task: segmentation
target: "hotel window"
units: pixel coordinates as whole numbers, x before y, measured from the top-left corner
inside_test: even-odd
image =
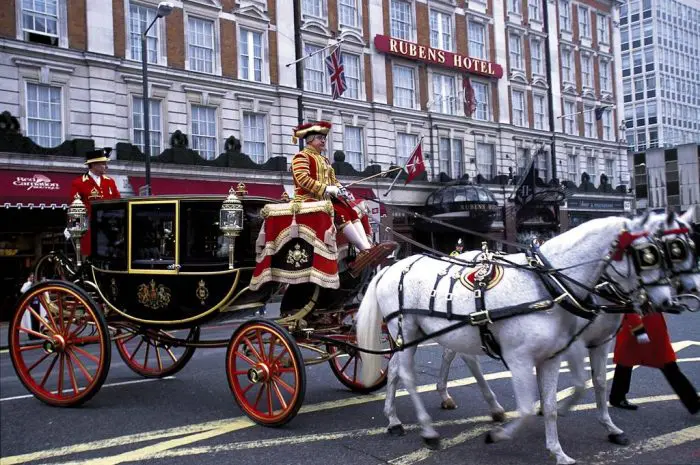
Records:
[[[408,41],[412,40],[413,21],[411,4],[409,2],[401,0],[391,0],[391,35],[392,37]]]
[[[450,169],[452,152],[451,145],[451,139],[447,138],[439,138],[439,166],[438,171],[447,175],[451,175]]]
[[[605,173],[608,177],[611,185],[614,186],[615,178],[616,178],[615,161],[613,158],[606,158],[605,161]]]
[[[240,79],[261,82],[263,78],[263,36],[262,32],[242,29],[240,31]]]
[[[256,163],[261,164],[265,162],[267,158],[267,152],[266,148],[267,144],[265,115],[251,112],[244,112],[243,117],[243,132],[242,137],[243,147],[243,152],[251,158]]]
[[[578,170],[578,161],[577,156],[572,154],[568,154],[567,159],[568,157],[567,164],[567,179],[575,184],[578,180],[577,178]]]
[[[542,39],[538,37],[532,37],[530,43],[531,47],[531,65],[533,74],[543,75],[544,74],[542,46]]]
[[[27,83],[26,91],[27,107],[27,136],[33,140],[36,144],[46,148],[58,146],[63,141],[62,118],[62,95],[61,88],[38,84]]]
[[[528,168],[530,160],[530,151],[529,149],[518,147],[520,148],[516,148],[515,158],[516,170],[516,176],[523,176]]]
[[[608,17],[604,15],[598,14],[597,17],[597,38],[599,43],[605,44],[609,43],[609,21]]]
[[[545,95],[537,94],[533,94],[533,100],[534,128],[541,130],[548,130],[547,117],[547,104]]]
[[[187,31],[188,44],[189,70],[198,72],[213,73],[214,69],[214,23],[211,21],[190,17],[188,20],[188,33]]]
[[[582,83],[584,87],[593,88],[593,71],[592,60],[591,56],[587,55],[581,55],[582,75]]]
[[[569,101],[565,101],[564,106],[564,133],[572,135],[579,135],[575,125],[576,113],[576,107],[575,102]]]
[[[137,4],[130,3],[129,8],[129,50],[131,59],[140,61],[142,60],[141,53],[142,49],[141,38],[142,33],[154,19],[156,15],[156,9],[150,8]],[[160,28],[155,24],[148,32],[147,37],[147,57],[149,63],[158,63],[159,39],[159,34]]]
[[[614,137],[612,123],[612,112],[609,110],[604,110],[602,116],[603,136],[604,140],[614,140]]]
[[[303,0],[302,5],[302,15],[307,16],[318,18],[323,18],[323,0]]]
[[[521,70],[523,69],[522,60],[522,44],[520,35],[514,34],[510,34],[509,38],[509,42],[510,64],[511,69]]]
[[[477,82],[472,80],[472,88],[476,102],[476,110],[472,116],[475,119],[485,121],[491,121],[490,102],[490,85],[482,82]]]
[[[162,130],[161,103],[159,100],[149,99],[149,116],[150,120],[149,129],[149,148],[151,156],[159,155],[161,151]],[[143,98],[139,97],[133,97],[132,113],[133,135],[134,144],[143,152],[144,150],[144,119]]]
[[[600,86],[602,91],[610,91],[610,61],[601,59],[599,65],[600,82]]]
[[[592,184],[593,182],[594,184],[596,175],[597,169],[597,158],[594,156],[588,155],[586,160],[587,160],[586,167],[586,171],[590,176],[590,180]]]
[[[529,18],[531,20],[542,21],[541,12],[541,0],[528,0],[528,4]]]
[[[590,23],[591,19],[589,9],[585,7],[579,6],[578,9],[579,33],[582,38],[591,38],[591,27]]]
[[[560,29],[563,31],[571,32],[571,2],[568,0],[559,0],[559,15]]]
[[[430,10],[430,37],[431,47],[434,48],[451,51],[455,47],[453,46],[452,25],[452,16],[435,10]]]
[[[469,57],[478,58],[484,60],[488,59],[487,55],[486,40],[486,26],[480,22],[474,21],[469,21],[469,32],[468,30],[469,38]]]
[[[345,126],[344,131],[344,145],[345,161],[351,164],[355,169],[359,171],[364,169],[363,145],[363,130],[361,127],[349,126]]]
[[[596,127],[594,122],[594,118],[595,108],[591,106],[584,106],[584,110],[583,114],[584,118],[584,136],[590,138],[597,137],[596,131]]]
[[[216,158],[216,143],[217,139],[216,118],[216,108],[212,107],[196,105],[191,105],[191,112],[192,140],[192,149],[198,151],[201,157],[208,160]]]
[[[345,71],[345,80],[347,85],[347,89],[344,93],[343,96],[347,98],[358,99],[361,97],[361,93],[360,88],[361,80],[360,57],[357,55],[342,53],[342,58]]]
[[[455,81],[453,76],[434,73],[432,78],[433,84],[433,106],[437,111],[441,113],[453,115],[457,113],[457,101]]]
[[[495,178],[495,152],[494,145],[485,143],[477,142],[476,147],[476,153],[477,173],[489,179]]]
[[[304,86],[305,90],[314,92],[323,93],[325,92],[325,86],[326,78],[324,65],[323,54],[320,53],[321,47],[309,44],[305,44],[305,53],[308,58],[304,62]]]
[[[22,30],[24,34],[24,40],[28,41],[53,45],[58,45],[59,33],[59,0],[22,0],[21,4]]]
[[[517,126],[526,126],[527,124],[526,120],[525,95],[524,91],[518,90],[512,90],[512,116],[513,124]]]
[[[359,27],[358,0],[339,0],[339,9],[340,25],[342,26]]]
[[[451,143],[452,153],[453,170],[452,175],[455,179],[461,178],[464,174],[464,165],[463,142],[461,139],[452,139]]]
[[[397,160],[398,166],[404,166],[407,164],[410,157],[418,142],[418,138],[416,135],[398,132],[397,135]]]
[[[574,75],[572,67],[572,54],[571,50],[567,49],[561,49],[562,63],[562,71],[563,77],[565,82],[574,83]]]
[[[521,0],[509,0],[507,1],[508,7],[508,12],[513,13],[520,14],[521,12]]]
[[[393,70],[393,76],[394,86],[393,93],[395,106],[405,108],[415,108],[415,76],[413,68],[399,65],[394,65]]]

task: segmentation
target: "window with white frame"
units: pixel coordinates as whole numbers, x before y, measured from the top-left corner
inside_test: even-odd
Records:
[[[345,79],[347,86],[347,88],[343,95],[343,97],[355,99],[359,99],[361,96],[361,75],[360,56],[346,53],[342,53],[342,57],[345,71]]]
[[[488,59],[487,55],[486,36],[486,25],[477,21],[470,20],[469,23],[468,37],[469,57],[478,58],[484,60]]]
[[[578,159],[576,155],[572,154],[568,154],[567,159],[568,157],[567,166],[567,179],[575,184],[578,180]]]
[[[415,135],[406,133],[399,132],[397,135],[397,160],[398,166],[402,167],[406,165],[410,157],[418,142],[418,137]]]
[[[456,114],[457,110],[457,101],[455,79],[453,76],[436,73],[434,73],[432,78],[433,84],[433,100],[432,109],[445,114]]]
[[[610,61],[601,59],[599,63],[599,70],[600,86],[601,90],[605,91],[609,91],[611,87],[610,78]]]
[[[162,131],[162,121],[161,100],[149,99],[149,152],[151,156],[155,156],[159,155],[161,151]],[[144,106],[142,97],[133,97],[132,106],[132,113],[133,135],[134,144],[144,153],[144,132],[145,128],[144,121]]]
[[[485,177],[491,179],[495,176],[495,149],[494,145],[480,142],[477,142],[476,147],[476,154],[477,174],[480,174]]]
[[[453,170],[452,173],[452,177],[456,179],[460,178],[465,174],[464,167],[464,157],[463,140],[459,139],[452,139],[451,141]]]
[[[129,8],[129,43],[130,59],[139,61],[142,59],[141,54],[142,50],[141,35],[145,29],[149,26],[156,16],[156,9],[147,7],[139,4],[130,3]],[[147,58],[149,63],[158,63],[159,49],[159,34],[160,28],[155,24],[148,32],[146,41],[147,51]]]
[[[451,51],[454,47],[453,46],[452,19],[451,15],[435,10],[430,10],[430,39],[431,47],[434,48]]]
[[[593,88],[593,70],[592,59],[590,55],[583,55],[582,53],[581,58],[582,85],[585,87]]]
[[[260,164],[265,162],[267,158],[266,116],[264,114],[249,112],[243,112],[243,132],[242,136],[243,148],[243,152],[251,158],[256,163]]]
[[[613,130],[612,125],[612,112],[609,110],[604,110],[602,115],[602,119],[603,135],[604,140],[613,140],[614,138]]]
[[[32,83],[27,83],[26,88],[26,94],[27,134],[35,143],[43,147],[54,147],[59,145],[63,141],[62,110],[62,93],[60,88],[51,86]]]
[[[412,7],[409,2],[402,0],[391,0],[391,35],[392,37],[408,41],[412,40],[413,32],[413,22]]]
[[[615,165],[616,167],[615,160],[612,158],[606,158],[605,161],[605,173],[608,177],[611,185],[614,185],[616,174]]]
[[[476,110],[472,116],[475,119],[485,121],[491,121],[490,100],[490,84],[471,80],[471,83],[475,101],[476,101]]]
[[[353,166],[356,170],[360,171],[364,169],[364,147],[363,128],[354,126],[345,126],[344,131],[344,143],[345,161]]]
[[[571,24],[571,4],[570,0],[559,0],[559,25],[561,30],[564,31],[571,32],[572,29]]]
[[[584,110],[583,114],[584,118],[584,136],[590,138],[597,137],[597,133],[594,121],[594,117],[595,109],[593,106],[584,106]]]
[[[526,126],[527,124],[526,118],[527,116],[525,105],[525,92],[521,90],[512,89],[512,121],[514,125],[519,126]]]
[[[207,73],[214,73],[214,25],[213,21],[192,17],[188,17],[188,29],[187,33],[188,43],[189,70]]]
[[[565,101],[564,106],[564,133],[572,135],[576,135],[579,133],[576,129],[575,121],[576,113],[576,107],[575,102],[571,101]]]
[[[591,25],[590,23],[591,19],[589,10],[587,7],[579,6],[578,11],[579,33],[582,38],[591,38]]]
[[[513,13],[520,14],[521,12],[521,0],[509,0],[507,1],[508,7],[508,12]]]
[[[529,20],[533,20],[540,21],[542,20],[541,13],[541,0],[528,0],[528,12]]]
[[[521,177],[525,175],[526,171],[529,166],[530,158],[530,150],[519,146],[516,150],[516,175]]]
[[[239,50],[240,56],[239,79],[261,82],[263,79],[263,32],[240,28],[240,43]]]
[[[547,111],[546,96],[541,94],[533,94],[533,104],[534,128],[541,130],[548,130],[547,119]]]
[[[302,15],[306,16],[318,18],[323,18],[323,0],[302,0]]]
[[[543,54],[543,43],[541,37],[532,37],[530,43],[531,47],[531,65],[533,74],[544,75]]]
[[[341,26],[359,27],[359,19],[358,0],[339,0],[338,4],[339,12],[339,22]]]
[[[597,170],[597,158],[589,151],[587,155],[586,162],[586,171],[590,176],[590,180],[593,184],[595,179]]]
[[[608,17],[604,15],[598,14],[597,17],[597,39],[599,43],[605,44],[609,43],[609,21]]]
[[[523,69],[522,60],[522,43],[521,36],[517,34],[510,34],[509,39],[509,43],[510,65],[511,69],[521,70]]]
[[[59,0],[22,0],[22,28],[25,34],[36,34],[49,37],[57,40],[59,32]]]
[[[321,47],[310,44],[305,44],[305,54],[307,57],[304,61],[304,86],[305,90],[314,92],[323,93],[325,92],[325,83],[326,81],[323,54],[320,53]]]
[[[195,105],[191,105],[191,112],[192,140],[192,148],[198,151],[202,158],[210,160],[216,158],[217,134],[216,108],[207,106]]]
[[[405,108],[414,108],[415,104],[415,72],[414,68],[400,65],[393,65],[393,78],[394,86],[393,90],[394,106]]]
[[[570,49],[561,49],[562,63],[562,74],[565,82],[574,83],[574,76],[572,62],[572,53]]]
[[[439,140],[439,166],[438,171],[445,174],[450,175],[451,173],[450,167],[451,165],[452,147],[451,149],[451,139],[442,137]]]
[[[549,165],[549,161],[548,152],[543,151],[539,151],[535,153],[536,160],[535,158],[535,167],[537,171],[537,176],[546,181],[549,177],[548,169]]]

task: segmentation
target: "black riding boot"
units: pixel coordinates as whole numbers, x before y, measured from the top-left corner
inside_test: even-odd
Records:
[[[697,392],[685,375],[681,372],[676,362],[672,362],[664,365],[661,370],[669,383],[684,405],[691,414],[696,414],[700,409],[700,398],[697,394]]]
[[[628,402],[626,396],[629,390],[630,386],[632,371],[632,367],[630,367],[618,364],[616,367],[610,392],[609,399],[610,404],[616,407],[631,410],[636,410],[637,406]]]

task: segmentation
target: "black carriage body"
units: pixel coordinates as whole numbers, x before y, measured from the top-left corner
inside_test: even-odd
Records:
[[[187,327],[224,316],[227,311],[264,306],[275,286],[268,286],[253,293],[248,288],[255,264],[255,243],[263,221],[260,211],[265,204],[277,202],[271,199],[256,197],[241,197],[245,216],[243,232],[235,239],[234,269],[228,269],[228,241],[219,228],[219,213],[224,196],[181,197],[147,197],[95,202],[92,208],[90,231],[93,252],[90,258],[92,269],[85,278],[95,284],[110,320],[127,320],[144,325],[163,327]]]

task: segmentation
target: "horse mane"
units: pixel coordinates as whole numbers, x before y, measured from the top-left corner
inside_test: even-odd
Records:
[[[628,219],[621,217],[614,217],[609,217],[594,219],[586,222],[572,229],[550,239],[544,243],[541,247],[542,252],[546,255],[563,253],[569,250],[576,249],[582,240],[586,238],[593,232],[598,232],[604,229],[610,230],[609,245],[616,238],[615,233],[626,227],[630,227]]]

